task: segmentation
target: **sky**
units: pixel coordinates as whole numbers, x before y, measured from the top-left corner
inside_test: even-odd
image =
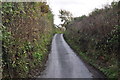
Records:
[[[59,10],[63,9],[69,11],[73,14],[73,17],[78,17],[83,15],[87,15],[91,12],[96,8],[101,8],[106,4],[111,4],[111,2],[115,1],[119,1],[117,0],[47,0],[47,1],[50,6],[50,8],[51,8],[54,15],[54,24],[59,25],[61,22],[59,16],[58,18],[59,12]]]

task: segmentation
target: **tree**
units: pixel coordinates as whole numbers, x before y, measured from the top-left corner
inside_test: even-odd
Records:
[[[64,27],[70,22],[73,20],[72,14],[68,11],[64,10],[60,10],[59,13],[60,13],[59,18],[62,20],[60,21],[64,23],[60,25],[63,27]]]

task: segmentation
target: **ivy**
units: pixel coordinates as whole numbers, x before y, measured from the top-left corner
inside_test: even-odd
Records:
[[[50,44],[51,39],[52,35],[53,16],[48,5],[46,3],[38,2],[40,3],[34,2],[27,3],[25,2],[17,3],[7,2],[3,2],[2,5],[2,11],[1,9],[2,17],[2,28],[0,28],[2,31],[2,36],[0,33],[0,40],[2,40],[2,48],[3,56],[2,54],[3,60],[3,78],[23,78],[32,77],[36,75],[31,73],[31,71],[37,68],[41,68],[41,65],[43,65],[43,62],[45,58],[46,55],[47,57],[48,48],[46,45]],[[44,11],[41,12],[41,7],[43,7]],[[41,37],[42,35],[42,39]]]

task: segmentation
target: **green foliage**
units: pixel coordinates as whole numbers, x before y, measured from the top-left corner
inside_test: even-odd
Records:
[[[118,18],[117,14],[118,10],[117,2],[113,2],[112,5],[108,5],[104,7],[106,8],[100,9],[96,9],[88,16],[82,16],[74,19],[74,21],[67,25],[67,30],[65,31],[65,35],[64,35],[69,44],[70,44],[75,51],[87,61],[91,64],[95,66],[97,68],[101,70],[109,78],[118,78],[118,69],[119,71],[118,64],[118,57],[119,51],[118,53],[119,45],[119,39],[120,33],[119,35],[120,27],[118,24],[118,21],[120,20],[117,20]]]
[[[62,27],[58,27],[56,28],[55,26],[54,30],[54,34],[60,34],[64,33],[64,31]]]
[[[32,2],[28,3],[24,2],[18,3],[7,2],[3,2],[2,5],[2,25],[3,25],[1,29],[2,30],[1,41],[2,39],[3,64],[3,78],[23,78],[32,77],[36,75],[35,73],[33,74],[32,70],[39,69],[43,66],[43,62],[47,54],[51,39],[53,32],[52,34],[53,20],[53,15],[48,5],[45,4],[47,3],[37,2],[39,3]],[[40,9],[44,9],[44,11],[42,10]]]

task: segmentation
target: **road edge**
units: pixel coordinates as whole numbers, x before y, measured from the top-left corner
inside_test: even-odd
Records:
[[[83,61],[85,65],[88,69],[93,75],[93,78],[98,78],[104,80],[104,79],[107,80],[108,79],[105,74],[93,65],[88,62],[79,55],[76,51],[76,50],[73,49],[67,41],[63,33],[63,37],[64,39],[73,51],[74,52],[75,52],[78,57]],[[97,75],[97,76],[94,75],[98,74]]]

